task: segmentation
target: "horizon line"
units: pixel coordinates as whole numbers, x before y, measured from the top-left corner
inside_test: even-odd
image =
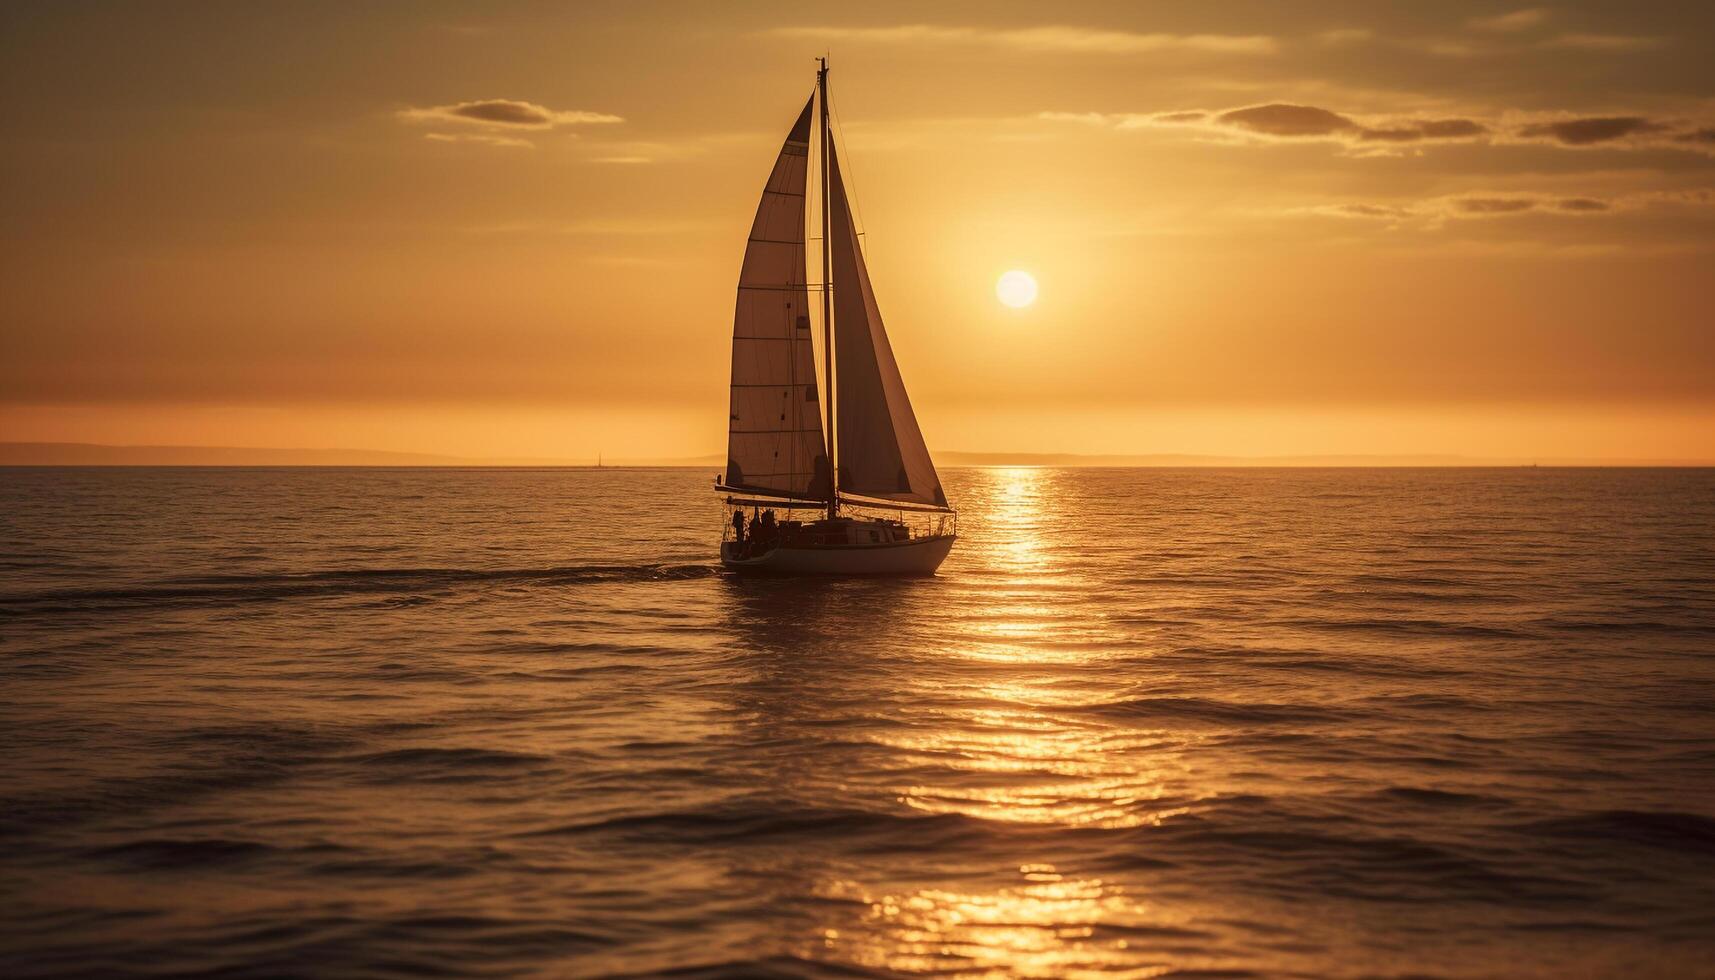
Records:
[[[341,466],[378,468],[393,467],[454,468],[702,468],[722,465],[722,455],[606,457],[512,456],[476,457],[408,451],[355,448],[251,447],[243,446],[0,441],[0,467],[108,466],[213,467],[226,466],[291,467]],[[1449,453],[1305,453],[1262,455],[1207,453],[1094,453],[950,450],[936,455],[938,463],[951,468],[1022,466],[1084,468],[1215,467],[1359,467],[1393,468],[1464,467],[1525,467],[1532,466],[1701,468],[1715,466],[1715,459],[1701,458],[1540,456],[1477,456]]]

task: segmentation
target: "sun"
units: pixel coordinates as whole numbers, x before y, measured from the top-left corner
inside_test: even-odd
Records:
[[[1038,292],[1037,282],[1029,273],[1019,270],[1013,270],[1002,274],[996,284],[996,295],[1001,302],[1010,308],[1021,308],[1029,306],[1036,300]]]

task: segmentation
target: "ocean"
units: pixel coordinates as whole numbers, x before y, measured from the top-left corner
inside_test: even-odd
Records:
[[[724,976],[1715,977],[1715,471],[1600,469],[961,469],[942,474],[960,514],[960,543],[934,579],[766,582],[725,577],[714,560],[723,518],[707,471],[679,469],[109,469],[0,470],[0,972],[8,976]]]

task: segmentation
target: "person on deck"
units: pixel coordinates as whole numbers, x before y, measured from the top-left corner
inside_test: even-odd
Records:
[[[734,530],[736,543],[741,546],[745,543],[745,518],[742,510],[735,510],[732,516],[732,523]]]

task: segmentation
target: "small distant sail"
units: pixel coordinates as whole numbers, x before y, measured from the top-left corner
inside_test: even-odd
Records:
[[[836,155],[830,146],[831,229],[835,359],[837,455],[840,493],[946,507],[947,502],[900,375],[864,263]]]
[[[733,337],[728,460],[724,482],[728,487],[802,497],[828,496],[828,465],[820,418],[806,272],[804,215],[813,97],[790,131],[763,192],[749,236],[738,287]]]

